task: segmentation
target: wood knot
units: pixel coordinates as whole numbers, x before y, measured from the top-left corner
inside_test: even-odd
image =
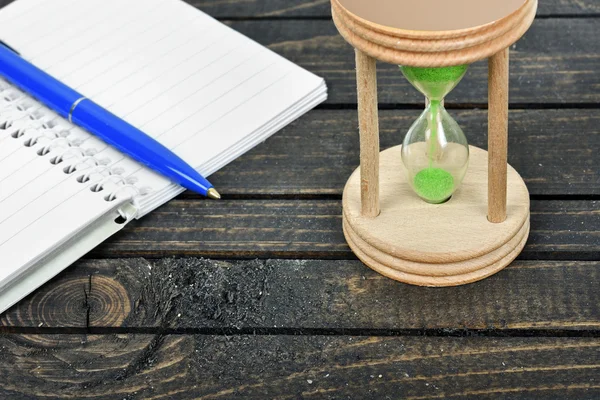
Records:
[[[58,327],[65,328],[115,327],[121,325],[131,311],[131,305],[127,291],[122,284],[115,280],[105,276],[89,275],[55,281],[34,293],[30,299],[16,308],[14,312],[6,314],[5,324],[9,326],[35,326],[41,329]]]
[[[131,311],[131,303],[127,291],[121,283],[111,278],[103,276],[93,276],[92,281],[91,289],[87,294],[87,306],[89,309],[89,317],[87,322],[89,327],[120,327]]]

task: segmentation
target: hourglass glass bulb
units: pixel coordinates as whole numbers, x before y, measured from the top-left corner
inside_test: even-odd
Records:
[[[403,142],[402,149],[402,161],[406,168],[410,184],[416,193],[424,200],[431,203],[441,203],[449,199],[461,183],[467,170],[469,153],[466,137],[460,127],[449,115],[438,100],[432,100],[426,109],[410,128]]]
[[[456,66],[444,67],[435,68],[400,66],[402,73],[413,86],[422,93],[430,100],[442,100],[461,80],[467,71],[468,65],[460,65]]]
[[[410,128],[403,142],[402,149],[402,160],[405,165],[411,187],[424,200],[431,203],[442,203],[449,199],[461,184],[467,170],[469,154],[467,139],[459,126],[446,111],[443,106],[443,99],[446,94],[455,87],[466,71],[467,66],[458,66],[454,67],[434,68],[401,67],[403,73],[416,88],[428,97],[429,102],[425,110]]]

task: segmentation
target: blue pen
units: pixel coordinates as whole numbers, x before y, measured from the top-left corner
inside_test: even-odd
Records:
[[[33,65],[24,59],[13,50],[0,41],[0,75],[13,84],[26,92],[71,122],[83,128],[119,150],[167,177],[186,188],[214,199],[220,199],[220,195],[212,185],[194,169],[170,150],[151,137],[126,122]]]

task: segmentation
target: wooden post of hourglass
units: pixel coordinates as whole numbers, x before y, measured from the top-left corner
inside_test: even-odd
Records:
[[[375,59],[356,49],[356,70],[359,124],[360,144],[361,203],[361,212],[364,217],[375,217],[380,214],[379,201],[379,135],[377,90],[376,63]]]
[[[507,147],[508,123],[509,48],[507,48],[489,58],[488,89],[488,152],[489,156],[488,163],[488,220],[493,223],[502,223],[506,218],[507,182]]]

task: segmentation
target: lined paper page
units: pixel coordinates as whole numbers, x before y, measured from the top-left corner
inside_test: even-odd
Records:
[[[0,13],[0,36],[26,58],[80,92],[160,141],[198,169],[211,159],[222,159],[224,163],[230,161],[226,153],[235,144],[303,98],[320,84],[322,80],[179,0],[129,0],[125,2],[115,0],[75,2],[71,0],[20,0],[7,7],[6,13]],[[157,193],[171,183],[150,171],[137,167],[135,173],[142,184]],[[44,11],[50,2],[62,12],[53,18],[39,19],[37,8]],[[31,19],[38,21],[25,32],[14,33],[20,24],[28,24]],[[117,157],[116,164],[132,162],[125,157]]]
[[[0,11],[0,38],[21,53],[23,57],[158,140],[205,174],[215,171],[324,99],[327,92],[322,80],[190,6],[178,0],[17,0]],[[0,266],[0,286],[20,268],[31,264],[78,232],[112,207],[114,203],[104,201],[104,194],[90,192],[90,185],[106,178],[105,169],[120,175],[121,184],[135,185],[145,195],[126,192],[118,201],[134,196],[142,215],[176,195],[181,188],[127,157],[86,132],[70,124],[32,100],[25,109],[0,116],[12,121],[12,127],[0,130],[0,259],[11,262]],[[48,161],[66,150],[58,145],[46,155],[36,154],[54,138],[43,138],[31,148],[23,145],[27,140],[38,135],[43,124],[74,143],[72,147],[81,149],[78,155],[72,148],[62,164],[55,166]],[[79,182],[75,179],[90,170],[95,171],[88,182]],[[79,162],[76,173],[65,174],[64,167]],[[23,137],[16,139],[10,136],[17,130],[25,132]],[[0,82],[0,93],[19,95],[17,91],[2,91],[4,83]],[[106,184],[110,191],[120,187],[111,181]],[[27,116],[37,112],[35,121]],[[26,255],[21,254],[24,248],[31,249]]]

